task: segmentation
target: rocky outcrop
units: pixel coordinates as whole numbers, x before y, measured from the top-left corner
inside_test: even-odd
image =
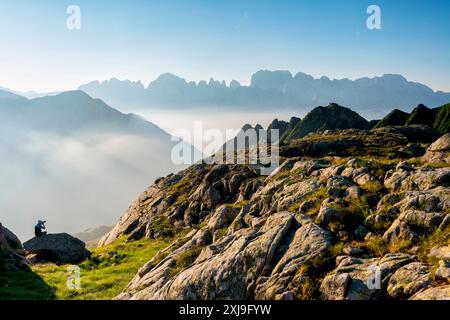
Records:
[[[288,239],[287,249],[283,248],[285,251],[277,263],[272,262],[273,269],[260,277],[257,282],[257,286],[255,290],[255,297],[258,299],[300,299],[304,293],[300,290],[305,282],[311,281],[311,277],[321,269],[329,264],[331,256],[329,250],[333,241],[333,236],[327,231],[318,226],[305,216],[301,218],[302,225],[294,233],[292,240]]]
[[[256,177],[256,173],[247,167],[237,166],[213,165],[200,164],[194,165],[178,174],[159,179],[138,198],[134,201],[123,215],[120,220],[110,232],[100,239],[99,245],[107,245],[123,235],[127,235],[131,239],[149,238],[174,234],[177,230],[199,224],[219,206],[226,203],[234,203],[242,194],[242,199],[249,197],[253,190],[244,190],[244,182],[250,178]],[[172,221],[172,226],[161,227],[161,218]]]
[[[444,281],[450,281],[450,259],[446,259],[448,260],[440,260],[438,263],[438,267],[435,272],[435,277],[437,280]]]
[[[447,286],[429,288],[414,295],[411,299],[412,300],[450,300],[450,285],[445,285]]]
[[[421,236],[427,236],[431,234],[445,222],[446,213],[450,208],[450,188],[440,187],[424,191],[407,191],[385,195],[379,202],[375,213],[367,217],[365,222],[368,227],[383,234],[383,240],[394,243],[402,240],[414,242],[417,242]]]
[[[22,268],[28,263],[22,254],[22,245],[20,241],[16,235],[5,227],[0,223],[0,272]]]
[[[426,150],[426,154],[423,157],[424,160],[428,162],[443,162],[450,163],[450,132],[440,138],[435,142]]]
[[[413,169],[409,170],[401,167],[399,170],[392,170],[387,173],[385,179],[385,186],[393,192],[406,191],[413,190],[424,191],[439,187],[450,187],[450,167],[444,168],[435,168],[426,167],[418,169]]]
[[[287,157],[311,157],[318,158],[328,156],[350,157],[363,156],[392,157],[390,158],[409,158],[423,155],[425,149],[421,147],[421,144],[431,143],[438,139],[440,135],[435,129],[422,125],[412,125],[410,126],[403,126],[385,127],[368,130],[355,129],[339,130],[326,130],[321,132],[311,133],[302,139],[298,140],[290,140],[283,145],[280,150],[281,155]]]
[[[402,254],[389,254],[381,258],[372,258],[368,259],[346,256],[339,256],[336,261],[337,267],[334,271],[323,279],[320,290],[324,299],[331,300],[364,300],[381,299],[385,293],[390,277],[399,268],[408,263],[413,261],[413,256]]]
[[[430,251],[429,256],[439,259],[448,260],[450,261],[450,243],[449,245],[443,246],[437,246],[433,247]]]
[[[144,265],[117,299],[402,299],[408,299],[432,289],[440,290],[448,281],[447,251],[450,204],[449,168],[445,165],[431,166],[418,160],[374,159],[370,156],[343,158],[334,154],[325,158],[312,158],[299,155],[287,158],[284,152],[278,169],[268,176],[260,176],[257,171],[245,166],[197,164],[178,174],[159,179],[134,202],[109,234],[101,242],[107,244],[122,236],[129,239],[154,238],[176,234],[182,230],[190,230],[188,235],[178,238],[167,248],[160,252]],[[344,146],[341,142],[364,137],[368,144],[378,144],[379,152],[391,151],[405,156],[400,147],[411,143],[408,137],[420,132],[428,139],[435,134],[419,125],[406,128],[389,127],[370,131],[356,130],[317,133],[301,140],[294,146],[305,154],[304,143],[315,145],[325,142],[330,153],[345,149],[347,153],[364,140]]]
[[[430,266],[422,263],[417,262],[413,262],[402,267],[395,272],[390,278],[387,290],[390,297],[395,298],[406,298],[410,297],[417,292],[431,286],[432,282],[430,274]]]
[[[255,221],[253,227],[242,229],[224,238],[215,244],[207,246],[200,252],[192,265],[171,277],[171,272],[179,259],[182,251],[177,250],[162,261],[147,273],[139,272],[139,274],[118,298],[122,299],[247,299],[252,298],[257,279],[260,274],[264,273],[273,260],[283,240],[294,222],[294,215],[287,212],[273,215],[266,220]],[[193,244],[189,243],[188,247],[192,250]]]
[[[17,236],[11,231],[7,228],[3,226],[2,227],[0,223],[0,228],[4,238],[6,241],[9,247],[13,249],[22,249],[23,247],[21,242]]]
[[[27,252],[35,255],[35,259],[39,261],[48,261],[61,264],[70,263],[77,263],[86,259],[90,256],[90,252],[87,250],[84,242],[65,233],[59,234],[49,234],[34,238],[24,243],[24,247]]]

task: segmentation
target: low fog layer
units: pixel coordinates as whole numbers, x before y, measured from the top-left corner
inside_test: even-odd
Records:
[[[142,110],[144,109],[133,110],[133,113],[139,114],[146,119],[155,123],[169,133],[180,137],[184,140],[193,144],[196,148],[201,149],[207,143],[200,144],[196,143],[193,139],[196,123],[200,123],[204,133],[211,129],[220,131],[225,139],[227,130],[234,131],[232,137],[214,143],[215,150],[222,147],[224,143],[234,136],[245,124],[257,125],[258,124],[265,128],[276,118],[287,121],[293,116],[302,117],[305,115],[304,110],[280,110],[254,113],[256,112],[231,111],[224,107],[213,111],[209,110],[180,110],[176,111],[160,108],[153,110]],[[177,134],[182,128],[182,135]]]
[[[168,161],[168,154],[166,146],[147,138],[122,135],[86,136],[76,139],[32,132],[15,133],[13,138],[7,138],[2,131],[0,147],[1,158],[0,164],[3,169],[0,173],[0,221],[12,229],[24,240],[32,236],[33,225],[37,219],[47,219],[49,232],[75,232],[94,226],[113,223],[133,200],[158,177],[178,169]]]
[[[158,127],[138,117],[120,113],[98,100],[94,100],[79,91],[56,96],[31,100],[22,99],[14,100],[9,97],[5,100],[0,97],[0,213],[0,222],[15,232],[23,241],[33,236],[33,227],[38,219],[46,219],[49,232],[64,232],[73,233],[101,225],[108,225],[114,223],[133,200],[159,177],[181,170],[183,166],[175,165],[171,160],[171,151],[174,144],[168,134]]]

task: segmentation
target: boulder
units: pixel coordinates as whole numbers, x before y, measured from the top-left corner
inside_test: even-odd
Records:
[[[0,271],[11,270],[15,270],[23,267],[29,263],[26,260],[21,254],[20,250],[16,250],[21,248],[21,244],[17,236],[5,227],[0,223]]]
[[[450,260],[440,260],[439,263],[439,265],[435,273],[435,278],[438,280],[450,281]]]
[[[90,256],[90,252],[87,250],[84,242],[66,233],[62,233],[60,234],[49,234],[34,238],[24,243],[24,247],[29,253],[36,254],[38,259],[62,264],[67,263],[77,263],[86,259]]]
[[[450,226],[450,213],[448,213],[444,218],[439,226],[439,230],[443,231]]]
[[[3,228],[3,230],[2,231],[5,238],[9,245],[12,249],[23,249],[22,244],[18,237],[12,232],[7,228],[3,226],[3,227],[0,226],[0,228]]]
[[[422,142],[426,143],[426,142],[430,143],[436,140],[440,135],[436,130],[426,125],[416,124],[417,125],[399,126],[394,126],[381,128],[373,130],[385,135],[389,134],[396,134],[404,136],[410,143],[417,142]]]
[[[432,257],[444,260],[450,260],[450,245],[446,245],[448,246],[437,246],[433,247],[430,251],[429,256]]]
[[[363,194],[363,190],[360,187],[356,186],[352,186],[345,190],[343,197],[346,199],[351,200],[356,200],[360,199]]]
[[[342,175],[350,178],[356,183],[359,185],[363,185],[371,181],[375,180],[375,179],[369,172],[369,171],[368,167],[360,167],[356,168],[354,167],[357,163],[357,159],[352,159],[356,162],[351,163],[351,166],[347,167],[342,173]]]
[[[0,251],[7,251],[11,250],[11,247],[5,235],[5,232],[6,228],[2,226],[1,222],[0,224]]]
[[[223,205],[216,209],[215,213],[213,214],[208,223],[209,228],[213,231],[215,231],[229,226],[233,221],[239,212],[239,210],[238,209],[228,205]]]
[[[343,252],[345,255],[357,257],[361,257],[365,252],[365,250],[361,248],[353,247],[348,246],[343,249]]]
[[[446,286],[439,287],[435,287],[429,288],[423,291],[421,291],[414,295],[410,300],[450,300],[450,285],[444,285]]]
[[[274,267],[270,274],[259,278],[255,292],[256,299],[284,299],[287,295],[291,296],[295,299],[301,299],[302,298],[299,288],[304,280],[309,277],[320,268],[327,265],[330,259],[328,250],[331,246],[334,237],[327,231],[321,228],[303,215],[303,224],[294,234],[292,241],[283,256]],[[308,270],[307,265],[313,265],[313,270]]]
[[[309,178],[299,182],[286,185],[283,188],[277,195],[277,201],[274,202],[273,209],[274,212],[280,212],[288,209],[294,204],[302,201],[306,196],[311,194],[318,190],[320,186],[320,184],[318,180],[314,178]]]
[[[339,198],[334,199],[332,198],[326,198],[322,203],[318,214],[316,218],[316,222],[325,228],[329,226],[330,223],[334,223],[338,222],[340,224],[344,224],[348,219],[349,214],[347,210],[340,208],[345,208],[346,202]]]
[[[413,257],[406,254],[399,253],[395,254],[388,254],[381,258],[359,258],[347,256],[340,256],[336,258],[337,268],[323,279],[320,289],[323,298],[327,300],[369,300],[381,298],[385,293],[386,288],[391,275],[398,269],[404,265],[412,262]]]
[[[426,153],[423,157],[423,160],[429,162],[443,162],[450,163],[450,133],[447,133],[447,134],[443,136],[436,141],[427,149]]]
[[[412,241],[415,239],[419,239],[420,235],[429,234],[436,228],[439,226],[444,217],[442,212],[428,212],[416,210],[407,210],[400,215],[383,235],[383,239],[387,241],[394,242],[400,240]]]
[[[419,262],[413,262],[402,267],[395,272],[390,279],[387,290],[388,294],[393,298],[407,298],[411,296],[422,289],[427,288],[431,286],[432,282],[430,278],[430,268],[429,266]]]
[[[429,190],[440,186],[445,187],[450,186],[450,168],[433,168],[425,167],[414,171],[410,171],[402,169],[395,171],[391,171],[386,174],[384,183],[386,187],[393,192],[406,191],[412,190],[423,191]]]
[[[349,178],[348,178],[344,176],[333,176],[329,178],[328,178],[326,186],[327,188],[327,192],[330,196],[335,197],[341,197],[345,190],[355,185],[354,184]]]
[[[338,166],[332,166],[327,168],[321,169],[320,168],[320,172],[319,176],[322,181],[327,181],[327,179],[333,176],[340,176],[345,168],[345,166],[341,165]]]
[[[385,235],[386,240],[401,238],[407,240],[423,234],[433,231],[435,227],[445,227],[446,222],[444,223],[445,218],[444,214],[450,207],[450,188],[440,187],[425,191],[410,191],[387,195],[382,198],[378,204],[376,213],[368,216],[366,220],[366,225],[371,227],[372,229],[385,232],[386,230],[391,229]]]

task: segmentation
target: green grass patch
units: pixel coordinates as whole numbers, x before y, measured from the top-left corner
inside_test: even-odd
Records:
[[[287,171],[283,171],[276,174],[272,177],[272,180],[281,180],[286,178],[290,176],[291,176],[291,174],[290,170],[285,170]]]
[[[195,260],[199,255],[200,254],[203,247],[197,246],[195,246],[179,254],[175,259],[175,264],[169,271],[169,277],[173,278],[176,275],[193,264]]]
[[[343,253],[344,248],[346,247],[346,243],[342,242],[339,242],[335,244],[329,250],[332,257],[335,258],[338,256],[342,255]]]
[[[51,300],[55,299],[55,290],[45,282],[43,278],[28,269],[14,270],[8,270],[5,265],[0,266],[0,300]]]
[[[436,262],[434,258],[428,256],[431,249],[436,246],[444,246],[450,244],[448,239],[450,232],[450,226],[443,230],[435,229],[431,234],[422,236],[419,240],[419,250],[417,254],[419,260],[423,262],[432,263],[432,264]]]
[[[389,244],[385,241],[383,240],[381,235],[374,235],[362,243],[362,247],[364,247],[374,256],[380,257],[385,255],[385,254],[389,252]]]
[[[0,299],[12,299],[16,300],[29,299],[37,300],[54,299],[101,300],[110,299],[119,294],[136,274],[138,270],[156,254],[171,243],[172,239],[161,239],[151,240],[145,239],[137,241],[127,241],[124,237],[109,245],[94,249],[91,258],[78,265],[81,272],[81,289],[77,290],[68,289],[66,283],[68,278],[67,265],[58,266],[50,263],[33,265],[32,271],[12,272],[9,279],[0,279]],[[8,277],[2,274],[0,277]]]

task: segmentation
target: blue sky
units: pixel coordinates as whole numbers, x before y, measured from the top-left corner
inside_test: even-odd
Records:
[[[300,71],[317,76],[327,75],[331,78],[353,78],[381,75],[385,73],[398,73],[413,81],[422,82],[437,90],[450,91],[450,1],[379,0],[277,1],[251,0],[152,0],[145,1],[59,0],[0,0],[0,38],[2,42],[0,53],[0,86],[23,91],[29,90],[48,91],[72,89],[85,82],[116,77],[122,79],[141,80],[146,84],[163,72],[171,72],[191,80],[214,78],[229,81],[234,78],[247,85],[252,73],[260,69]],[[66,9],[71,4],[80,5],[82,17],[81,30],[69,31],[66,27]],[[367,8],[371,3],[381,7],[382,30],[368,30],[366,26]]]

